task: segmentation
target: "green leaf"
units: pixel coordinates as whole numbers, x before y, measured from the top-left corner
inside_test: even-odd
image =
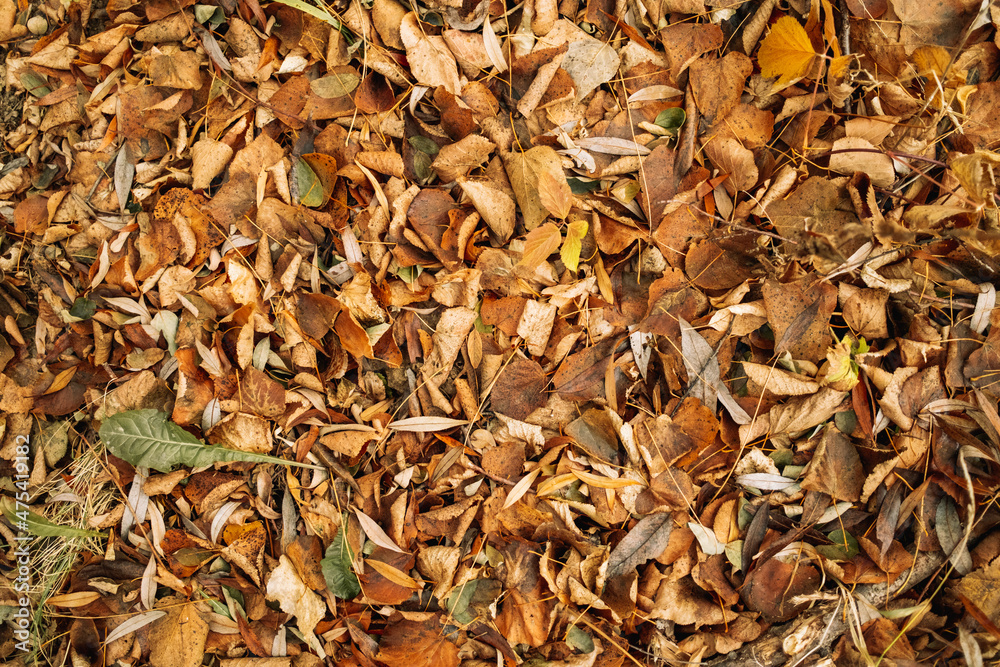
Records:
[[[566,638],[566,644],[579,652],[588,654],[594,652],[595,646],[592,637],[579,627],[574,625],[568,630]]]
[[[431,168],[432,162],[431,155],[421,150],[419,150],[413,154],[413,159],[414,171],[416,175],[421,182],[426,182],[434,173]]]
[[[40,75],[29,69],[21,70],[20,79],[22,84],[28,93],[38,98],[50,93],[51,89],[47,85],[46,80]]]
[[[672,107],[664,110],[660,112],[654,122],[657,125],[675,134],[686,120],[686,115],[683,109],[676,107]]]
[[[326,11],[301,0],[277,0],[282,4],[299,10],[323,21],[331,25],[335,28],[341,30],[341,23],[331,14]]]
[[[842,530],[838,529],[828,534],[828,536],[833,543],[832,545],[821,545],[817,546],[817,550],[826,557],[832,560],[847,560],[852,558],[860,552],[860,547],[858,542],[854,536]]]
[[[165,473],[180,465],[195,468],[221,462],[243,461],[289,465],[319,469],[320,467],[255,453],[238,451],[219,446],[210,446],[169,420],[166,413],[151,409],[121,412],[104,420],[99,431],[100,437],[110,453],[137,467],[146,467]]]
[[[84,297],[77,297],[69,311],[70,315],[80,320],[90,319],[95,314],[97,307],[96,303]]]
[[[43,537],[80,538],[102,537],[103,533],[97,531],[85,530],[53,523],[44,517],[30,510],[19,510],[15,511],[13,502],[6,498],[2,511],[12,524],[19,527],[23,523],[27,528],[27,532],[34,536]]]
[[[439,27],[444,27],[444,22],[440,14],[436,12],[427,12],[422,18],[423,21],[432,25]]]
[[[744,543],[744,540],[735,540],[725,545],[725,554],[730,563],[737,571],[742,570],[742,551]]]
[[[227,606],[212,598],[202,590],[200,588],[198,591],[209,605],[211,606],[216,613],[232,620],[232,617]]]
[[[501,584],[497,580],[489,578],[481,578],[472,580],[454,588],[445,603],[453,618],[463,624],[471,623],[477,618],[485,615],[501,594]]]
[[[326,203],[326,198],[322,184],[319,178],[309,164],[301,158],[295,161],[294,172],[297,180],[299,199],[301,204],[308,207],[319,207]]]
[[[326,551],[321,563],[321,568],[329,590],[337,597],[346,600],[350,600],[357,596],[361,591],[359,580],[352,569],[353,555],[345,537],[347,521],[346,513],[342,519],[341,528]]]
[[[834,422],[837,428],[844,434],[849,435],[853,432],[857,425],[858,421],[856,414],[853,410],[845,410],[834,415]]]
[[[438,146],[432,139],[419,135],[415,135],[408,138],[410,145],[417,150],[432,156],[437,154],[440,151]]]
[[[577,178],[568,178],[567,181],[571,191],[575,195],[584,195],[599,189],[601,184],[600,180],[584,180]]]
[[[360,82],[358,75],[351,73],[342,73],[338,74],[334,74],[311,81],[310,86],[313,93],[322,98],[329,99],[344,97],[356,89]]]

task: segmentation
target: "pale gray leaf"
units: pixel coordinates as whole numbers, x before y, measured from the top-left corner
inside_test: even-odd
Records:
[[[124,214],[127,204],[136,169],[134,160],[128,142],[123,142],[119,149],[115,163],[114,174],[114,182],[115,190],[119,203],[121,213]]]
[[[720,374],[719,364],[711,345],[684,319],[680,317],[681,341],[681,350],[685,367],[688,373],[689,395],[698,399],[713,412],[716,412],[717,402],[715,387],[718,383]]]
[[[965,575],[972,571],[973,567],[971,556],[968,550],[965,532],[958,514],[956,505],[950,497],[944,496],[939,502],[936,513],[935,521],[937,534],[943,553],[949,556],[956,571],[959,575]]]
[[[152,610],[132,616],[117,627],[105,638],[104,643],[106,645],[120,638],[128,635],[166,615],[166,612],[162,610]]]
[[[758,489],[762,491],[780,491],[795,483],[793,479],[770,473],[753,473],[739,476],[735,479],[739,485]]]
[[[715,352],[705,339],[684,319],[680,318],[682,354],[689,378],[690,395],[699,399],[703,404],[714,412],[719,400],[737,424],[748,424],[753,420],[734,398],[726,385],[721,379],[719,363]]]
[[[726,549],[726,545],[720,542],[716,536],[714,531],[696,522],[689,522],[688,527],[693,533],[698,542],[701,551],[707,555],[716,555],[724,553]]]
[[[622,539],[609,556],[607,574],[608,579],[627,573],[662,553],[667,545],[673,525],[672,513],[662,512],[645,517]]]

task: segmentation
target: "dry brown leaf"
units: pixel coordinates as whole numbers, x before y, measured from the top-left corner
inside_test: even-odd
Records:
[[[819,383],[812,378],[798,374],[794,374],[779,368],[750,362],[743,362],[742,367],[749,380],[758,386],[776,395],[782,396],[787,395],[805,395],[812,394],[819,390]]]
[[[737,139],[727,138],[716,138],[706,144],[705,151],[714,165],[719,169],[722,174],[728,174],[729,178],[723,184],[731,194],[741,191],[750,189],[758,182],[758,170],[754,160],[753,153],[742,145]]]
[[[509,239],[513,232],[515,223],[515,204],[505,191],[492,182],[486,181],[470,180],[463,177],[458,179],[459,185],[467,196],[471,199],[477,210],[497,237],[503,240]]]
[[[833,153],[830,158],[830,169],[839,173],[851,175],[857,172],[867,173],[874,185],[883,188],[890,188],[895,180],[895,172],[891,158],[877,149],[866,140],[859,137],[848,136],[835,140],[832,149]]]
[[[467,176],[470,171],[480,167],[489,157],[495,147],[493,143],[481,135],[471,134],[456,142],[442,147],[431,164],[431,168],[435,170],[443,182],[457,181],[461,177]]]
[[[281,555],[279,564],[271,573],[267,581],[266,595],[268,600],[277,601],[284,612],[295,616],[297,626],[308,644],[321,658],[326,656],[321,643],[314,633],[316,626],[326,613],[326,605],[321,598],[304,584],[291,561],[286,555]]]
[[[406,49],[407,58],[414,76],[420,84],[433,87],[442,86],[455,95],[460,95],[462,87],[455,59],[442,37],[428,34],[421,28],[417,16],[411,11],[401,19],[399,31],[400,38]]]

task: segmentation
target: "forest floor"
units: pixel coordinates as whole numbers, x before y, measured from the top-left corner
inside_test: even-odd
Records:
[[[0,481],[3,491],[0,658],[11,664],[284,667],[735,665],[981,665],[1000,656],[1000,352],[998,176],[1000,172],[1000,7],[980,0],[419,0],[338,0],[329,5],[301,0],[0,0],[5,86],[0,96]]]

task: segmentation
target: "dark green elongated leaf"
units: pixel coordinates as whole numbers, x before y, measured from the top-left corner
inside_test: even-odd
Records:
[[[662,553],[666,547],[673,525],[673,518],[671,512],[660,512],[643,518],[619,543],[609,556],[607,574],[608,579],[630,572],[650,559]]]
[[[351,600],[361,592],[360,583],[352,568],[353,555],[345,537],[346,515],[344,516],[341,528],[327,549],[321,563],[321,569],[329,589],[336,597],[346,600]]]
[[[219,462],[245,461],[307,467],[319,469],[319,467],[255,453],[238,451],[218,446],[210,446],[170,421],[167,414],[153,409],[144,409],[119,413],[104,420],[99,431],[101,439],[112,454],[138,467],[146,467],[162,472],[168,472],[180,465],[191,467],[207,466]]]
[[[44,517],[30,510],[15,510],[13,502],[5,502],[3,508],[3,512],[11,523],[21,531],[26,532],[33,536],[46,537],[77,538],[102,537],[103,533],[99,531],[85,530],[53,523]]]

